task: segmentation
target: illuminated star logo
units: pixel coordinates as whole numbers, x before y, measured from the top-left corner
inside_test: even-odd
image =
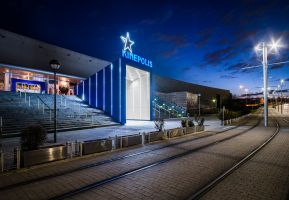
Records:
[[[126,34],[126,37],[120,36],[122,37],[120,37],[124,44],[124,48],[122,49],[130,51],[132,54],[132,48],[131,47],[134,43],[131,39],[130,41],[130,37],[128,31]]]

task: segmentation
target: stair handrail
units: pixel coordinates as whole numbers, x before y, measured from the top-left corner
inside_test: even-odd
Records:
[[[43,98],[42,100],[39,96],[36,97],[50,110],[52,110],[48,104],[44,102]]]

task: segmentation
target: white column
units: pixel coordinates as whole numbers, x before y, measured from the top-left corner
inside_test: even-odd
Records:
[[[10,91],[10,86],[9,82],[10,78],[10,73],[9,72],[5,72],[4,81],[4,90],[6,91]]]

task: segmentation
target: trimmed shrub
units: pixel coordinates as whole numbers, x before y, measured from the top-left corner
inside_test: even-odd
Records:
[[[40,125],[31,125],[22,130],[21,135],[21,146],[22,150],[34,150],[38,149],[40,145],[41,145],[45,142],[47,137],[46,130]]]
[[[195,125],[193,121],[191,120],[189,120],[188,123],[188,127],[194,127]]]
[[[164,125],[164,120],[162,119],[157,119],[153,122],[155,123],[155,128],[158,129],[156,130],[160,132],[163,131]]]
[[[187,127],[188,121],[187,119],[183,119],[182,121],[181,119],[181,124],[183,128]]]

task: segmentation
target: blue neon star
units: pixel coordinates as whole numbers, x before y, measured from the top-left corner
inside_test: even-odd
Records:
[[[130,41],[130,37],[128,31],[126,34],[126,37],[120,36],[122,37],[120,37],[124,44],[124,48],[122,49],[130,51],[132,54],[132,48],[131,47],[134,43],[131,39]]]

